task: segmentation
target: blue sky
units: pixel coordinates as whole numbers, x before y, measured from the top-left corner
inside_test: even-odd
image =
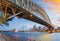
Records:
[[[56,25],[60,25],[60,13],[59,15],[60,11],[59,13],[60,10],[59,10],[60,8],[58,7],[59,9],[56,9],[57,6],[59,6],[60,6],[60,5],[54,6],[56,5],[54,4],[60,4],[55,2],[57,1],[54,2],[53,0],[53,2],[49,0],[31,0],[43,8],[47,13],[52,23],[52,24]],[[2,28],[0,25],[0,30],[6,30],[15,29],[13,28],[17,29],[22,30],[30,28],[32,28],[34,25],[39,26],[41,25],[34,22],[24,19],[20,18],[22,19],[18,19],[16,16],[13,20],[14,21],[9,21],[9,27],[4,25],[3,26]],[[56,10],[57,10],[57,11],[56,12]]]
[[[57,25],[59,25],[60,27],[60,0],[35,0],[35,2],[44,9],[47,13],[52,23],[52,24]],[[38,2],[37,3],[37,1],[38,1]],[[34,1],[34,0],[33,0],[33,1]]]

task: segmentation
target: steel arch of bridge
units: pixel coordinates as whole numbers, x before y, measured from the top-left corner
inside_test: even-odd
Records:
[[[2,16],[3,18],[1,19],[6,19],[3,21],[7,21],[15,16],[19,17],[20,18],[24,18],[38,23],[46,26],[50,29],[52,29],[50,30],[54,29],[52,25],[51,24],[50,20],[46,12],[39,6],[35,3],[30,0],[25,0],[27,1],[21,0],[20,1],[19,3],[18,0],[15,0],[14,3],[9,0],[0,0],[0,8],[1,6],[0,11],[2,12]],[[44,19],[37,17],[39,16],[37,16],[33,14],[32,13],[32,12],[36,12],[40,14],[43,18]]]

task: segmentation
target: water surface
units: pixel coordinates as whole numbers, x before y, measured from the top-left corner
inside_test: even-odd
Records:
[[[2,32],[5,34],[9,37],[11,38],[15,38],[16,39],[17,37],[18,41],[60,41],[60,33],[51,33],[51,34],[39,32]]]

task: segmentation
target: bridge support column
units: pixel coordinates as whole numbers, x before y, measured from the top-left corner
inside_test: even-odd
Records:
[[[12,10],[13,15],[15,15],[16,9],[15,8],[11,8]]]
[[[9,4],[9,2],[3,9],[3,7],[0,3],[0,6],[2,14],[3,19],[4,18],[7,18],[7,8]],[[5,9],[4,10],[4,8],[5,8]]]
[[[19,5],[19,1],[18,0],[14,0],[16,1],[14,3],[18,5]]]

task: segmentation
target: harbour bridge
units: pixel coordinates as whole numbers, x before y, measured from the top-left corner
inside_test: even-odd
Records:
[[[19,18],[23,18],[37,23],[41,24],[49,28],[49,30],[53,30],[54,28],[51,24],[50,20],[47,14],[43,9],[44,8],[42,8],[31,0],[0,0],[0,11],[2,14],[0,17],[0,24],[6,23],[6,21],[8,21],[12,20],[15,16]]]

